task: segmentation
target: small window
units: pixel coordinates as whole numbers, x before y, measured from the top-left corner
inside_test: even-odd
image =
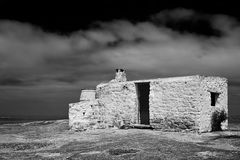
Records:
[[[218,96],[219,98],[219,93],[214,92],[210,92],[211,94],[211,106],[215,106],[217,101]]]

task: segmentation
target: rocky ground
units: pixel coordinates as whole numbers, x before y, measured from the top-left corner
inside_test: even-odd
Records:
[[[173,160],[178,159],[239,159],[240,155],[240,124],[230,124],[230,131],[216,132],[200,134],[192,133],[170,132],[166,132],[151,130],[130,129],[126,130],[112,129],[102,129],[80,132],[74,132],[69,130],[68,125],[68,120],[58,120],[56,121],[42,121],[25,123],[0,125],[0,159],[16,160],[25,159],[60,159],[67,159],[71,160],[80,159],[118,159],[116,160],[125,159],[154,160],[163,159],[161,160],[169,159]]]

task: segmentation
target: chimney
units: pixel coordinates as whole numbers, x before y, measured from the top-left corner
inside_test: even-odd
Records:
[[[118,82],[123,82],[127,81],[126,74],[124,69],[116,69],[115,80]]]

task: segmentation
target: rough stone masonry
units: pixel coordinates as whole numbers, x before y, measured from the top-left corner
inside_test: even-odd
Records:
[[[226,130],[228,126],[228,92],[227,79],[220,77],[209,77],[197,75],[191,76],[167,78],[161,78],[145,80],[127,81],[125,69],[117,69],[115,79],[114,79],[107,83],[102,83],[96,86],[96,90],[82,90],[79,102],[69,104],[69,124],[72,130],[83,130],[97,128],[120,127],[127,124],[130,125],[148,125],[156,129],[168,131],[186,131],[207,132],[221,130]]]

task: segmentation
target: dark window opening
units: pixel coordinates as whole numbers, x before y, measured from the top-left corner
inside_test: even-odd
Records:
[[[218,96],[219,98],[219,93],[211,92],[210,91],[211,95],[211,106],[215,106],[217,101]]]
[[[85,115],[85,112],[83,112],[83,115]]]
[[[148,125],[150,124],[149,119],[149,98],[150,86],[149,82],[145,83],[136,83],[136,87],[138,100],[139,110],[139,123],[142,124]]]

